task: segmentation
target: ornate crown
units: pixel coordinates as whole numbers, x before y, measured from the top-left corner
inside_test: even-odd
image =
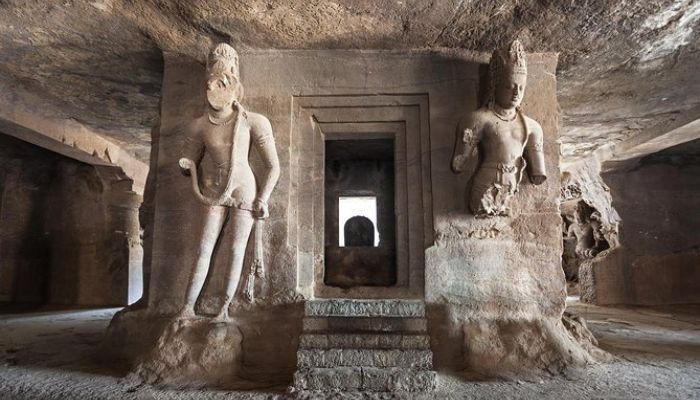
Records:
[[[490,63],[491,78],[496,79],[501,74],[507,71],[518,74],[527,74],[527,57],[522,45],[519,40],[514,40],[507,46],[501,48],[494,51],[491,58]]]
[[[207,71],[209,75],[215,75],[220,74],[231,75],[238,80],[239,78],[239,58],[235,49],[226,43],[220,43],[213,48],[210,52],[207,61]]]

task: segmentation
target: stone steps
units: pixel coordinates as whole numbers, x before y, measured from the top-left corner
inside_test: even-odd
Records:
[[[299,390],[322,392],[343,390],[349,392],[425,392],[434,390],[436,383],[436,373],[432,370],[432,353],[427,328],[424,302],[415,300],[380,300],[324,299],[307,301],[305,305],[305,315],[297,358],[298,369],[295,375],[294,385]]]
[[[436,371],[402,368],[343,367],[342,367],[340,368],[302,368],[295,373],[294,384],[297,389],[302,390],[324,391],[333,388],[334,390],[351,391],[394,392],[425,392],[434,390],[436,383]]]
[[[431,350],[408,350],[386,349],[300,349],[297,354],[297,367],[316,367],[331,368],[336,366],[347,367],[399,367],[427,369],[432,368],[432,354]]]
[[[327,349],[336,348],[359,349],[400,349],[404,350],[413,349],[430,349],[430,337],[426,334],[416,334],[407,332],[399,333],[369,333],[361,332],[335,333],[310,333],[302,334],[300,338],[300,349]]]
[[[424,302],[416,300],[367,300],[345,299],[324,299],[322,300],[310,300],[305,303],[305,315],[308,317],[399,317],[403,318],[407,317],[420,318],[425,317],[425,306]]]
[[[305,317],[303,321],[303,328],[304,332],[346,332],[350,333],[361,332],[394,332],[427,333],[427,322],[425,318],[372,317]]]

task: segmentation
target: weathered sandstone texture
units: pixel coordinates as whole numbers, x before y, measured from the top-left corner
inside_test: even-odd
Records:
[[[457,129],[458,138],[452,163],[452,169],[456,172],[470,171],[469,209],[478,218],[486,218],[510,215],[510,200],[518,192],[521,181],[527,176],[532,184],[541,185],[547,178],[545,164],[542,127],[537,121],[527,116],[520,107],[527,84],[527,58],[521,43],[517,40],[494,51],[489,62],[489,83],[485,105],[476,111],[467,113],[460,122]],[[470,164],[472,168],[464,168]]]
[[[426,251],[426,301],[430,304],[436,366],[445,366],[490,375],[501,375],[528,370],[558,372],[569,366],[593,362],[599,354],[591,344],[570,332],[561,320],[565,305],[565,283],[561,263],[562,246],[559,209],[559,153],[558,130],[559,118],[554,74],[557,58],[545,55],[530,55],[528,83],[522,107],[523,111],[541,124],[544,135],[543,149],[546,169],[551,177],[540,186],[534,186],[524,181],[519,193],[512,200],[510,216],[480,219],[466,211],[464,183],[447,185],[442,175],[447,173],[449,165],[433,164],[432,174],[442,178],[433,180],[433,199],[436,243]],[[450,141],[461,139],[461,132],[457,132],[457,138],[446,135],[433,136],[431,144],[441,150],[433,155],[434,159],[447,159]]]
[[[511,0],[480,2],[420,0],[404,1],[331,1],[283,0],[158,1],[154,0],[43,1],[6,0],[0,6],[0,92],[5,93],[15,84],[42,96],[52,105],[44,108],[31,105],[33,113],[54,114],[83,121],[92,128],[102,128],[146,160],[150,126],[157,120],[163,67],[162,51],[179,52],[202,60],[212,44],[227,40],[238,49],[457,49],[464,48],[490,52],[505,39],[520,37],[531,52],[558,52],[561,56],[558,71],[560,102],[563,110],[562,147],[565,158],[584,157],[599,147],[635,136],[650,128],[661,134],[680,119],[700,117],[700,80],[696,79],[696,67],[700,61],[700,3],[692,0],[661,0],[627,1],[610,0],[564,1]]]
[[[84,164],[0,133],[0,298],[0,302],[77,305],[124,306],[141,297],[141,264],[142,250],[137,213],[141,197],[132,191],[132,183],[119,168]]]
[[[450,160],[456,139],[455,128],[463,113],[478,108],[485,83],[485,55],[465,52],[279,51],[241,51],[241,78],[246,90],[246,109],[270,118],[282,170],[279,181],[269,201],[270,217],[263,226],[265,278],[253,280],[255,299],[248,302],[239,289],[228,312],[242,335],[240,354],[227,369],[244,378],[289,383],[300,359],[297,354],[301,331],[324,331],[342,329],[393,331],[400,329],[430,333],[435,368],[497,372],[531,368],[556,370],[594,360],[562,323],[565,291],[561,265],[561,221],[558,204],[558,117],[555,76],[556,57],[547,53],[529,55],[529,86],[522,109],[542,124],[546,167],[553,176],[537,188],[524,183],[512,204],[513,215],[478,221],[466,211],[466,178],[450,172]],[[151,160],[155,187],[148,309],[120,314],[110,325],[110,340],[120,342],[111,347],[131,357],[141,349],[153,349],[172,315],[182,307],[191,269],[197,254],[196,238],[200,235],[202,218],[208,209],[192,196],[190,180],[184,179],[178,165],[184,138],[183,123],[202,114],[204,65],[179,54],[166,53],[157,158]],[[324,144],[326,140],[376,138],[385,136],[394,140],[396,191],[396,285],[389,287],[363,286],[347,288],[329,285],[324,280]],[[427,301],[427,318],[392,318],[327,316],[304,319],[302,301],[316,298],[410,299]],[[224,227],[204,288],[195,309],[202,316],[215,314],[221,306],[227,265],[226,249],[231,248],[231,230]],[[388,364],[368,367],[394,368],[392,363],[406,361],[426,368],[428,364],[422,353],[411,361],[391,352],[397,349],[375,349]],[[300,358],[322,363],[339,361],[345,353],[320,355],[312,351]],[[253,152],[250,161],[255,173],[261,172],[261,160]],[[207,359],[196,356],[197,371],[208,370]],[[242,288],[253,275],[244,263]],[[352,350],[352,358],[360,363],[368,354]],[[166,377],[154,373],[155,381],[166,381]]]
[[[221,386],[230,385],[236,378],[236,370],[240,365],[240,347],[242,339],[240,332],[234,324],[212,324],[208,318],[197,319],[179,320],[169,323],[165,328],[154,347],[143,357],[143,361],[137,364],[132,374],[139,380],[172,386],[179,385],[205,384]]]
[[[587,161],[565,166],[562,172],[561,191],[561,210],[563,221],[562,231],[564,242],[562,261],[567,280],[578,281],[580,265],[589,260],[593,260],[605,257],[614,249],[619,246],[619,226],[621,222],[620,217],[612,204],[610,189],[602,179],[600,173],[600,164],[593,158]]]
[[[612,197],[612,204],[618,211],[622,219],[620,231],[620,246],[605,257],[595,258],[582,264],[580,273],[581,300],[597,304],[637,304],[641,305],[691,303],[700,303],[700,236],[700,215],[697,211],[700,204],[700,141],[694,140],[641,158],[620,162],[605,164],[602,179],[609,185]]]

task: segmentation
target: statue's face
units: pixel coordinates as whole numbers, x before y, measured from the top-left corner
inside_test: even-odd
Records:
[[[526,74],[507,71],[500,76],[495,88],[495,100],[499,106],[505,109],[511,109],[519,106],[522,101],[526,84]]]
[[[231,107],[233,102],[236,98],[237,94],[237,82],[233,81],[225,74],[211,75],[207,83],[207,91],[206,95],[209,106],[216,111],[220,111]]]

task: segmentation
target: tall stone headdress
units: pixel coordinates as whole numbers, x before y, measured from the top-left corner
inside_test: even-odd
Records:
[[[238,92],[236,97],[240,100],[243,96],[243,88],[240,82],[239,57],[235,49],[231,46],[225,43],[220,43],[213,48],[208,55],[206,68],[208,81],[214,78],[219,78],[228,83],[235,84]]]
[[[489,90],[488,105],[492,106],[495,99],[495,90],[498,80],[505,74],[511,73],[516,74],[522,74],[527,75],[527,57],[521,42],[516,39],[508,45],[495,50],[492,55],[489,65]]]

